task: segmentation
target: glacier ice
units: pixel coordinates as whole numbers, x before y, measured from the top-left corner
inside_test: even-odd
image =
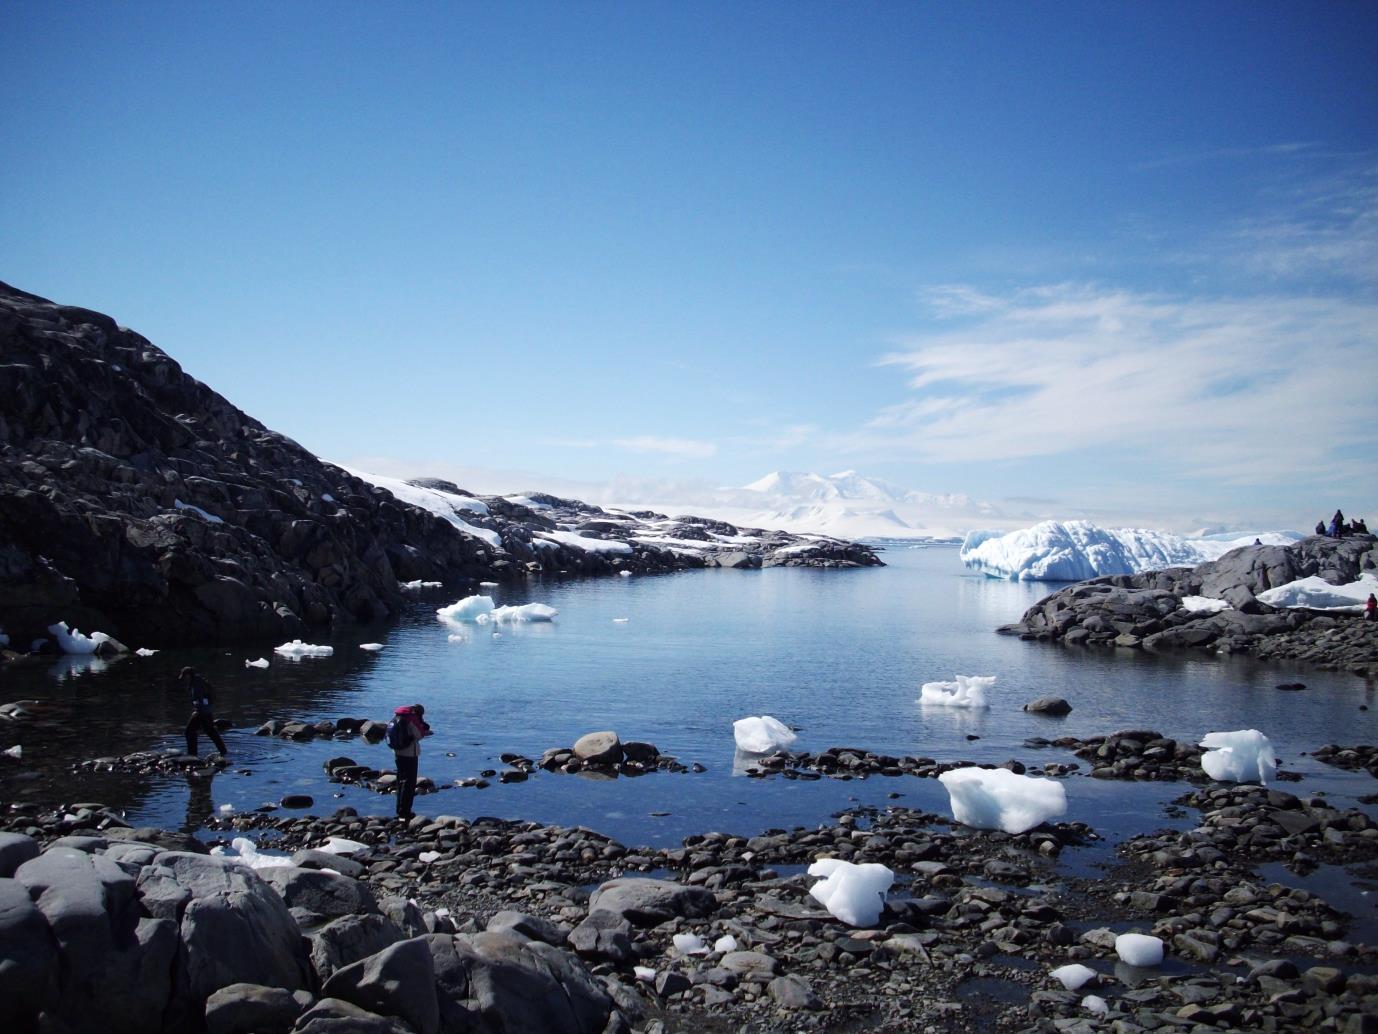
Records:
[[[100,644],[112,638],[105,633],[99,631],[86,635],[75,629],[70,629],[64,620],[48,627],[49,634],[53,635],[62,651],[67,654],[82,655],[95,653]]]
[[[807,871],[810,876],[823,878],[810,889],[810,894],[836,918],[854,927],[868,927],[876,925],[883,907],[885,895],[893,883],[895,875],[889,868],[878,863],[857,864],[834,858],[823,858],[814,862]]]
[[[1061,966],[1051,971],[1050,975],[1060,983],[1066,990],[1073,991],[1077,990],[1097,976],[1096,971],[1082,964],[1074,963]]]
[[[453,624],[464,623],[477,623],[480,616],[486,616],[492,613],[495,608],[492,596],[475,595],[464,598],[449,606],[437,609],[436,613],[440,620]]]
[[[1131,933],[1117,935],[1115,942],[1115,950],[1120,960],[1131,966],[1149,967],[1159,965],[1162,961],[1164,953],[1163,941],[1155,936]]]
[[[996,680],[996,676],[973,676],[955,675],[955,681],[939,681],[922,684],[919,702],[926,706],[937,706],[979,709],[989,707],[986,691],[992,687]]]
[[[1265,784],[1276,774],[1277,762],[1270,740],[1258,730],[1248,730],[1208,733],[1199,744],[1208,750],[1201,758],[1201,766],[1211,778],[1220,781],[1242,782],[1255,781]]]
[[[771,716],[753,716],[736,720],[733,724],[735,745],[738,749],[746,753],[762,754],[786,747],[793,743],[798,737],[783,723]]]
[[[1267,605],[1279,608],[1302,608],[1357,613],[1361,612],[1369,594],[1378,592],[1378,576],[1366,572],[1353,582],[1334,586],[1316,575],[1297,580],[1258,593],[1257,598]]]
[[[274,648],[274,653],[293,660],[299,660],[304,657],[328,657],[333,655],[333,647],[325,645],[317,645],[304,643],[300,638],[278,646]]]
[[[978,829],[1000,829],[1011,834],[1018,834],[1065,813],[1067,808],[1065,791],[1062,785],[1052,780],[1019,775],[1006,769],[984,769],[977,767],[963,767],[943,773],[938,778],[948,791],[955,821]]]
[[[1223,556],[1232,549],[1253,544],[1256,538],[1266,545],[1282,545],[1297,541],[1303,536],[1294,532],[1272,532],[1227,539],[1216,537],[1187,537],[1146,529],[1106,529],[1087,521],[1045,521],[1029,528],[1008,532],[980,530],[968,532],[958,553],[964,565],[998,579],[1050,581],[1077,581],[1107,575],[1136,573],[1181,565],[1194,565]]]

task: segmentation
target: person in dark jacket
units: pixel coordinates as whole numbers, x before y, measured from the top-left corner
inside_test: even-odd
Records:
[[[213,688],[207,679],[191,667],[184,667],[179,674],[179,683],[189,694],[192,712],[185,729],[187,755],[198,756],[198,730],[205,732],[210,737],[221,757],[229,756],[224,742],[215,727],[212,711],[212,698]]]
[[[1365,621],[1373,621],[1378,620],[1378,598],[1371,592],[1365,604],[1364,617]]]
[[[421,739],[432,734],[432,729],[424,720],[425,707],[419,703],[395,708],[394,721],[400,724],[410,732],[410,742],[401,747],[394,747],[397,777],[396,815],[400,819],[409,819],[415,816],[412,810],[418,776]]]

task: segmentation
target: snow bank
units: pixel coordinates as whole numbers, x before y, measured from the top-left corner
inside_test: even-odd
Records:
[[[492,596],[475,595],[464,598],[449,606],[437,609],[436,613],[439,619],[450,624],[477,623],[481,616],[486,618],[495,608]]]
[[[59,622],[48,627],[49,634],[53,635],[62,651],[67,654],[80,655],[93,654],[102,643],[112,639],[109,635],[98,631],[86,636],[75,629],[70,630],[65,622]]]
[[[1051,971],[1050,975],[1061,983],[1066,990],[1075,991],[1097,976],[1096,971],[1084,965],[1074,963],[1061,966]]]
[[[214,515],[199,507],[191,504],[186,503],[179,499],[174,499],[174,505],[177,510],[190,512],[213,524],[224,524],[223,519],[218,516]]]
[[[487,621],[499,623],[550,622],[559,614],[558,610],[545,604],[531,603],[526,605],[497,607],[489,615],[480,615],[476,620],[480,623]]]
[[[943,773],[938,778],[948,791],[955,821],[978,829],[1000,829],[1011,834],[1018,834],[1065,813],[1067,808],[1065,791],[1062,785],[1052,780],[1019,775],[1005,769],[984,769],[966,766]]]
[[[1202,596],[1184,596],[1181,600],[1182,607],[1190,613],[1212,614],[1221,612],[1230,608],[1230,604],[1226,601]]]
[[[735,742],[738,749],[748,753],[764,754],[791,745],[798,737],[783,723],[770,716],[753,716],[734,721],[733,725]]]
[[[244,663],[245,668],[254,668],[265,669],[269,667],[269,661],[265,658],[260,658],[255,660],[246,660]]]
[[[555,531],[543,531],[535,533],[541,538],[576,548],[588,552],[632,553],[632,548],[630,544],[616,540],[597,539],[585,537],[573,532],[557,530]]]
[[[1129,965],[1142,967],[1157,966],[1162,962],[1164,951],[1163,941],[1155,936],[1131,933],[1117,935],[1115,942],[1115,949],[1119,959]]]
[[[377,652],[384,649],[384,644],[373,642],[368,643],[359,644],[359,649],[370,652]]]
[[[924,705],[977,709],[989,707],[986,692],[996,681],[996,676],[969,676],[957,675],[954,681],[939,681],[922,684],[919,702]]]
[[[259,851],[256,844],[250,839],[243,837],[235,837],[228,848],[222,846],[212,847],[210,854],[223,857],[255,869],[292,865],[290,856]]]
[[[854,927],[870,927],[877,923],[884,904],[885,895],[896,877],[892,870],[878,863],[855,864],[840,859],[824,858],[812,863],[807,875],[824,878],[810,889],[810,894],[824,906],[833,916]]]
[[[297,639],[274,648],[274,653],[293,660],[299,660],[304,657],[328,657],[333,655],[333,646],[308,644],[299,639]]]
[[[992,577],[1014,580],[1077,581],[1106,575],[1129,574],[1181,565],[1191,566],[1219,558],[1232,549],[1253,544],[1256,538],[1266,545],[1286,545],[1303,537],[1296,532],[1271,532],[1228,539],[1213,536],[1190,538],[1152,530],[1131,528],[1106,529],[1087,521],[1046,521],[1026,529],[1004,533],[996,531],[972,531],[967,534],[958,553],[966,566]]]
[[[1275,754],[1267,736],[1257,730],[1250,729],[1230,732],[1216,732],[1207,734],[1199,743],[1208,750],[1201,758],[1201,766],[1213,780],[1236,782],[1257,781],[1264,785],[1275,775],[1277,764]]]
[[[1378,593],[1378,576],[1366,572],[1353,582],[1335,586],[1314,575],[1257,593],[1257,598],[1262,602],[1277,608],[1302,608],[1360,613],[1370,593]]]
[[[478,499],[439,490],[411,485],[402,480],[385,477],[346,467],[341,467],[350,474],[376,487],[384,489],[401,501],[430,512],[442,518],[465,534],[483,540],[495,548],[502,549],[501,538],[497,532],[472,525],[459,516],[459,512],[469,512],[487,516],[489,512],[487,505]]]

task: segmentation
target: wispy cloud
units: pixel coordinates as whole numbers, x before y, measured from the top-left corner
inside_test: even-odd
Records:
[[[904,370],[914,397],[880,412],[850,443],[855,450],[897,450],[926,461],[981,462],[1088,452],[1101,455],[1109,468],[1152,459],[1184,472],[1234,483],[1283,485],[1332,477],[1374,477],[1378,443],[1378,410],[1372,388],[1378,381],[1378,304],[1362,300],[1295,297],[1200,299],[1152,295],[1089,285],[1044,285],[991,298],[957,328],[911,339],[881,362]]]
[[[1137,168],[1145,170],[1206,163],[1216,161],[1239,159],[1252,159],[1265,157],[1288,156],[1315,150],[1319,145],[1313,141],[1294,141],[1247,147],[1218,147],[1169,155],[1140,163]]]
[[[716,455],[717,447],[714,443],[700,440],[653,436],[639,436],[613,440],[612,445],[630,452],[656,454],[680,458],[708,458]]]

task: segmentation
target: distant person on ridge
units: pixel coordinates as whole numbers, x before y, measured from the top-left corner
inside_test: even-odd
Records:
[[[191,667],[184,667],[177,678],[182,687],[188,691],[193,711],[185,728],[187,754],[194,757],[198,755],[198,729],[208,735],[223,758],[229,755],[224,742],[215,727],[212,711],[212,698],[213,688],[207,679]]]
[[[1341,510],[1337,508],[1335,513],[1331,520],[1330,529],[1331,536],[1337,538],[1342,537],[1345,531],[1345,520]]]
[[[1378,620],[1378,598],[1372,593],[1370,593],[1365,604],[1364,617],[1365,621],[1373,621]]]
[[[432,734],[432,729],[424,720],[425,707],[419,703],[397,707],[387,729],[386,738],[387,745],[394,750],[397,776],[396,801],[396,814],[399,819],[409,819],[415,816],[412,810],[418,776],[421,739]]]
[[[1315,534],[1318,536],[1326,536],[1326,526],[1324,520],[1320,520],[1315,527]]]

